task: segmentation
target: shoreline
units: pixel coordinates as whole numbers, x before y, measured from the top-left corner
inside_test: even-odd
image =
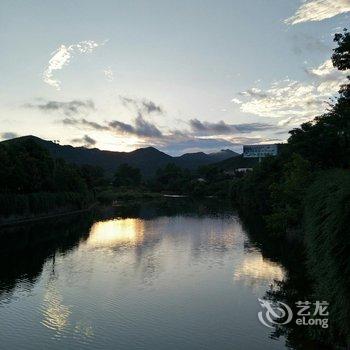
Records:
[[[0,222],[0,229],[2,228],[14,226],[29,223],[46,220],[58,217],[68,216],[69,215],[73,215],[89,211],[96,207],[98,203],[96,202],[86,208],[77,210],[76,210],[65,212],[42,215],[30,217],[25,217],[23,218],[6,221]]]

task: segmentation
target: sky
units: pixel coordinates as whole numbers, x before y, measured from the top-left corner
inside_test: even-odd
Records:
[[[349,26],[350,0],[148,0],[59,0],[2,0],[0,4],[0,139],[31,135],[68,144],[118,151],[130,151],[142,147],[153,146],[171,155],[200,151],[213,152],[223,149],[241,150],[243,144],[284,142],[288,137],[288,131],[324,112],[331,97],[335,96],[341,83],[346,80],[346,72],[335,71],[330,60],[334,45],[333,35]]]

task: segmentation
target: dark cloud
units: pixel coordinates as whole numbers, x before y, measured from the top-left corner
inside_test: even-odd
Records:
[[[134,108],[137,112],[142,113],[150,114],[153,113],[164,114],[164,111],[162,107],[158,105],[154,102],[150,100],[144,99],[136,99],[128,97],[123,96],[119,96],[120,99],[123,105],[129,108],[130,107]]]
[[[123,133],[130,134],[137,134],[134,126],[131,125],[126,123],[115,120],[109,123],[109,125],[110,127],[119,131]]]
[[[192,119],[189,121],[191,129],[195,132],[206,133],[219,133],[224,134],[232,132],[233,130],[232,126],[227,124],[223,121],[220,121],[216,123],[206,122],[202,122],[197,119]]]
[[[85,135],[81,138],[76,138],[71,140],[71,142],[75,143],[79,143],[84,145],[86,147],[90,147],[95,145],[96,144],[96,140],[87,135]]]
[[[257,131],[271,130],[277,127],[270,124],[264,123],[255,123],[233,124],[228,124],[223,121],[220,121],[216,123],[206,122],[202,122],[197,119],[191,119],[189,123],[192,131],[199,134],[206,135],[224,134],[239,133],[248,133],[252,132]]]
[[[265,142],[269,140],[263,138],[251,137],[240,137],[239,134],[248,134],[255,131],[260,131],[277,129],[278,127],[270,124],[262,123],[253,123],[231,124],[221,121],[215,123],[193,119],[190,120],[190,130],[170,130],[164,134],[153,122],[145,119],[142,113],[138,110],[137,117],[130,122],[125,122],[117,120],[107,121],[101,123],[81,118],[68,117],[60,121],[62,124],[75,126],[79,128],[84,128],[84,127],[98,131],[107,131],[116,134],[134,135],[140,138],[140,142],[146,142],[165,151],[175,154],[187,152],[204,151],[216,151],[223,148],[234,148],[238,150],[242,144]],[[85,145],[86,147],[90,147],[96,144],[96,141],[87,135],[83,136],[85,137],[73,139],[72,142]],[[229,139],[225,138],[218,138],[208,137],[214,135],[229,135]],[[129,104],[134,103],[134,100],[123,97],[124,103]],[[155,107],[151,104],[148,106],[151,111]]]
[[[72,100],[67,102],[59,101],[49,101],[42,103],[35,104],[29,103],[23,105],[23,107],[28,108],[37,109],[42,111],[51,112],[58,112],[62,113],[67,116],[72,116],[76,115],[85,114],[95,110],[95,106],[93,100]]]
[[[143,100],[145,101],[142,101],[143,106],[147,113],[158,112],[156,113],[162,114],[164,112],[162,108],[158,105],[156,105],[153,101],[149,101]]]
[[[273,130],[278,128],[277,126],[266,123],[245,123],[241,124],[236,124],[235,127],[239,132],[244,133],[248,133],[252,132],[269,130]]]
[[[154,137],[162,137],[162,134],[160,130],[153,124],[145,120],[142,116],[143,115],[139,115],[136,119],[135,121],[136,131],[137,129],[139,135],[141,136]]]
[[[19,136],[17,133],[11,132],[4,132],[0,134],[1,139],[3,140],[7,140],[15,138]]]
[[[67,125],[86,126],[93,129],[98,130],[109,130],[109,127],[105,125],[100,124],[96,122],[86,120],[85,118],[78,119],[70,118],[66,118],[62,120],[62,123],[66,125]]]
[[[161,131],[153,124],[151,122],[147,121],[143,118],[140,113],[134,121],[134,125],[129,124],[121,122],[116,120],[109,123],[109,126],[113,129],[123,133],[136,135],[137,136],[152,138],[160,138],[163,136]]]
[[[149,121],[145,120],[141,114],[140,114],[134,119],[134,123],[132,124],[125,123],[117,120],[112,121],[107,124],[101,124],[96,122],[90,121],[84,118],[77,119],[73,118],[64,118],[61,122],[66,125],[71,125],[79,127],[87,127],[95,130],[102,131],[108,131],[115,132],[117,131],[124,134],[130,134],[142,137],[153,138],[160,138],[163,136],[161,131],[153,124]]]
[[[200,151],[207,152],[215,152],[224,148],[228,148],[237,152],[242,152],[242,145],[249,144],[255,144],[282,141],[279,139],[274,138],[254,137],[242,136],[232,137],[228,139],[197,137],[190,135],[184,136],[182,133],[179,137],[172,134],[163,138],[156,146],[164,152],[175,155],[190,152],[196,152]]]
[[[267,92],[257,88],[252,88],[242,92],[239,92],[238,95],[254,98],[259,98],[259,99],[263,98],[267,98],[269,96]]]
[[[173,138],[166,139],[166,144],[157,146],[163,151],[172,154],[181,154],[189,152],[196,152],[200,151],[207,152],[217,151],[223,148],[237,148],[238,145],[230,141],[222,139],[200,138],[191,137],[184,140],[177,140]]]

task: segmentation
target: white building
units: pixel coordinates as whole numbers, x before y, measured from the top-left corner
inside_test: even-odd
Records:
[[[269,156],[277,156],[278,152],[278,144],[261,144],[257,145],[244,145],[243,148],[243,157],[246,158],[261,158]]]

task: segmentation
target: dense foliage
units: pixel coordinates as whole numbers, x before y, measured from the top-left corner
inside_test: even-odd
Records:
[[[60,208],[71,209],[83,208],[86,204],[92,200],[91,190],[103,181],[103,174],[99,168],[88,166],[78,167],[67,163],[61,159],[53,159],[46,150],[31,139],[26,139],[18,142],[4,143],[0,143],[0,161],[2,165],[0,172],[0,199],[1,215],[9,215],[14,214],[18,215],[33,214],[38,214],[44,212],[49,212]]]
[[[142,178],[140,169],[133,167],[128,164],[124,163],[119,166],[117,171],[114,176],[113,183],[115,187],[129,186],[136,187],[134,186],[139,186],[141,183]]]
[[[163,168],[158,169],[154,178],[150,180],[148,184],[152,190],[163,193],[187,195],[197,197],[213,196],[221,198],[229,196],[232,182],[232,177],[217,167],[212,165],[208,165],[200,167],[195,171],[191,171],[182,168],[170,163]]]
[[[327,112],[291,131],[288,141],[279,157],[266,159],[256,166],[250,174],[234,182],[233,197],[245,214],[259,214],[265,221],[267,228],[267,234],[284,239],[293,237],[298,239],[301,249],[305,248],[307,267],[303,275],[303,282],[309,277],[312,282],[313,300],[327,300],[330,304],[330,327],[323,339],[325,343],[350,344],[350,304],[348,298],[350,294],[350,171],[350,84],[347,83],[340,88],[339,95],[333,102]],[[350,34],[345,30],[344,33],[336,35],[334,40],[338,45],[332,57],[333,65],[340,70],[350,69]],[[289,288],[288,280],[283,283],[279,298],[287,302],[294,301],[296,291]],[[290,329],[285,333],[290,338]],[[312,335],[312,330],[306,329]]]
[[[350,214],[350,173],[346,170],[335,169],[319,173],[308,191],[305,203],[305,237],[308,250],[308,266],[316,283],[314,297],[318,300],[327,300],[330,304],[330,309],[332,316],[332,329],[335,339],[340,336],[350,342],[350,302],[349,298],[350,280],[350,236],[349,232]]]

